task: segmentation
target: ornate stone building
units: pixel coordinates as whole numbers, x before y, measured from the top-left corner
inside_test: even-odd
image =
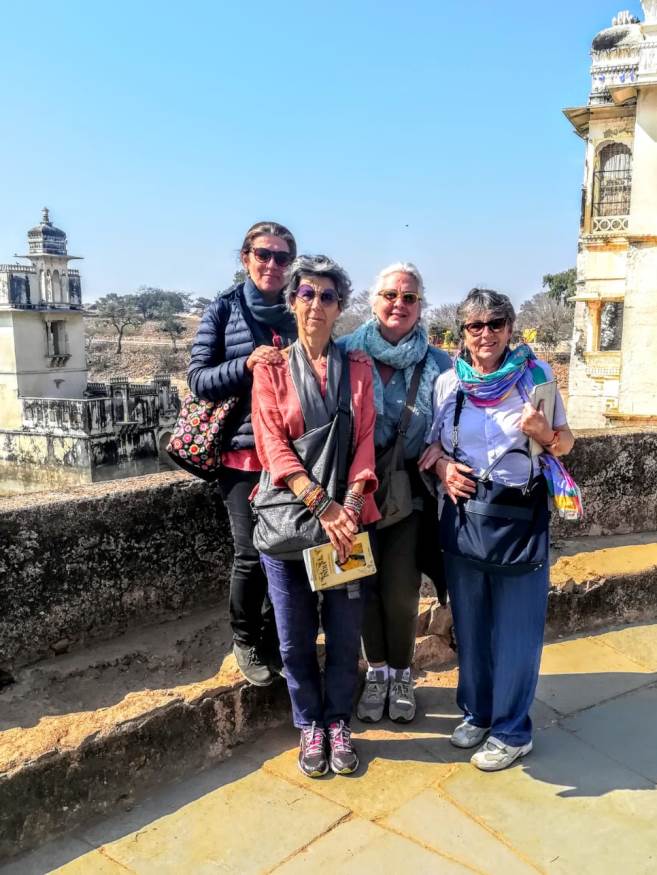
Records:
[[[11,264],[0,265],[0,494],[13,491],[88,482],[143,470],[156,470],[159,450],[176,418],[180,406],[177,391],[167,376],[156,376],[151,384],[134,384],[123,378],[112,378],[109,383],[87,383],[84,320],[79,272],[67,266],[76,257],[68,255],[66,234],[51,223],[47,208],[43,210],[42,222],[28,232],[29,254],[19,257],[30,261],[31,265]]]
[[[612,21],[612,26],[598,33],[592,43],[591,90],[587,105],[563,110],[586,146],[577,267],[577,288],[570,372],[568,416],[574,428],[604,427],[621,423],[657,421],[657,0],[643,0],[644,22],[623,11]]]

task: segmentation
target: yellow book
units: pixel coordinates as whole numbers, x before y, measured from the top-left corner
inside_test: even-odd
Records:
[[[304,550],[303,557],[310,584],[313,591],[319,591],[344,584],[377,573],[372,551],[368,532],[361,532],[355,537],[351,552],[345,562],[340,565],[337,559],[337,553],[331,544],[324,544]]]

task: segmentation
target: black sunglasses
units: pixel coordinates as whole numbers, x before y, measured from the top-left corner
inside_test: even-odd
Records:
[[[288,266],[293,260],[292,255],[288,252],[278,251],[274,251],[264,247],[258,247],[250,250],[258,262],[265,264],[273,259],[276,265],[280,267]]]
[[[501,331],[507,325],[507,321],[506,317],[500,317],[485,322],[483,321],[477,321],[470,323],[464,323],[462,327],[470,334],[474,336],[479,336],[487,326],[492,331],[496,333]]]

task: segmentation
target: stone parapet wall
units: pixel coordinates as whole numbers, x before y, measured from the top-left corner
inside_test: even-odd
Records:
[[[0,500],[0,631],[0,665],[21,665],[54,652],[78,647],[90,638],[108,638],[124,630],[217,602],[226,593],[233,546],[224,510],[214,488],[179,473],[167,473],[91,485],[72,490],[68,495],[54,494]],[[657,431],[625,431],[582,434],[566,464],[583,490],[586,518],[580,525],[554,520],[553,535],[555,539],[657,530]]]
[[[216,602],[225,594],[232,555],[230,533],[224,509],[212,488],[183,474],[167,473],[87,486],[72,490],[68,495],[54,493],[0,500],[0,602],[3,606],[0,622],[0,666],[21,665],[80,645],[90,638],[109,637],[133,627]]]

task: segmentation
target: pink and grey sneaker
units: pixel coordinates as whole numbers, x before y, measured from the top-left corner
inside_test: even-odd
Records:
[[[346,775],[355,772],[359,765],[359,759],[351,740],[351,729],[341,720],[330,724],[328,730],[330,750],[330,768],[336,774]]]
[[[326,774],[329,767],[326,755],[326,733],[324,729],[319,727],[313,722],[311,726],[302,728],[300,734],[300,747],[298,759],[299,768],[307,777],[317,778]]]

